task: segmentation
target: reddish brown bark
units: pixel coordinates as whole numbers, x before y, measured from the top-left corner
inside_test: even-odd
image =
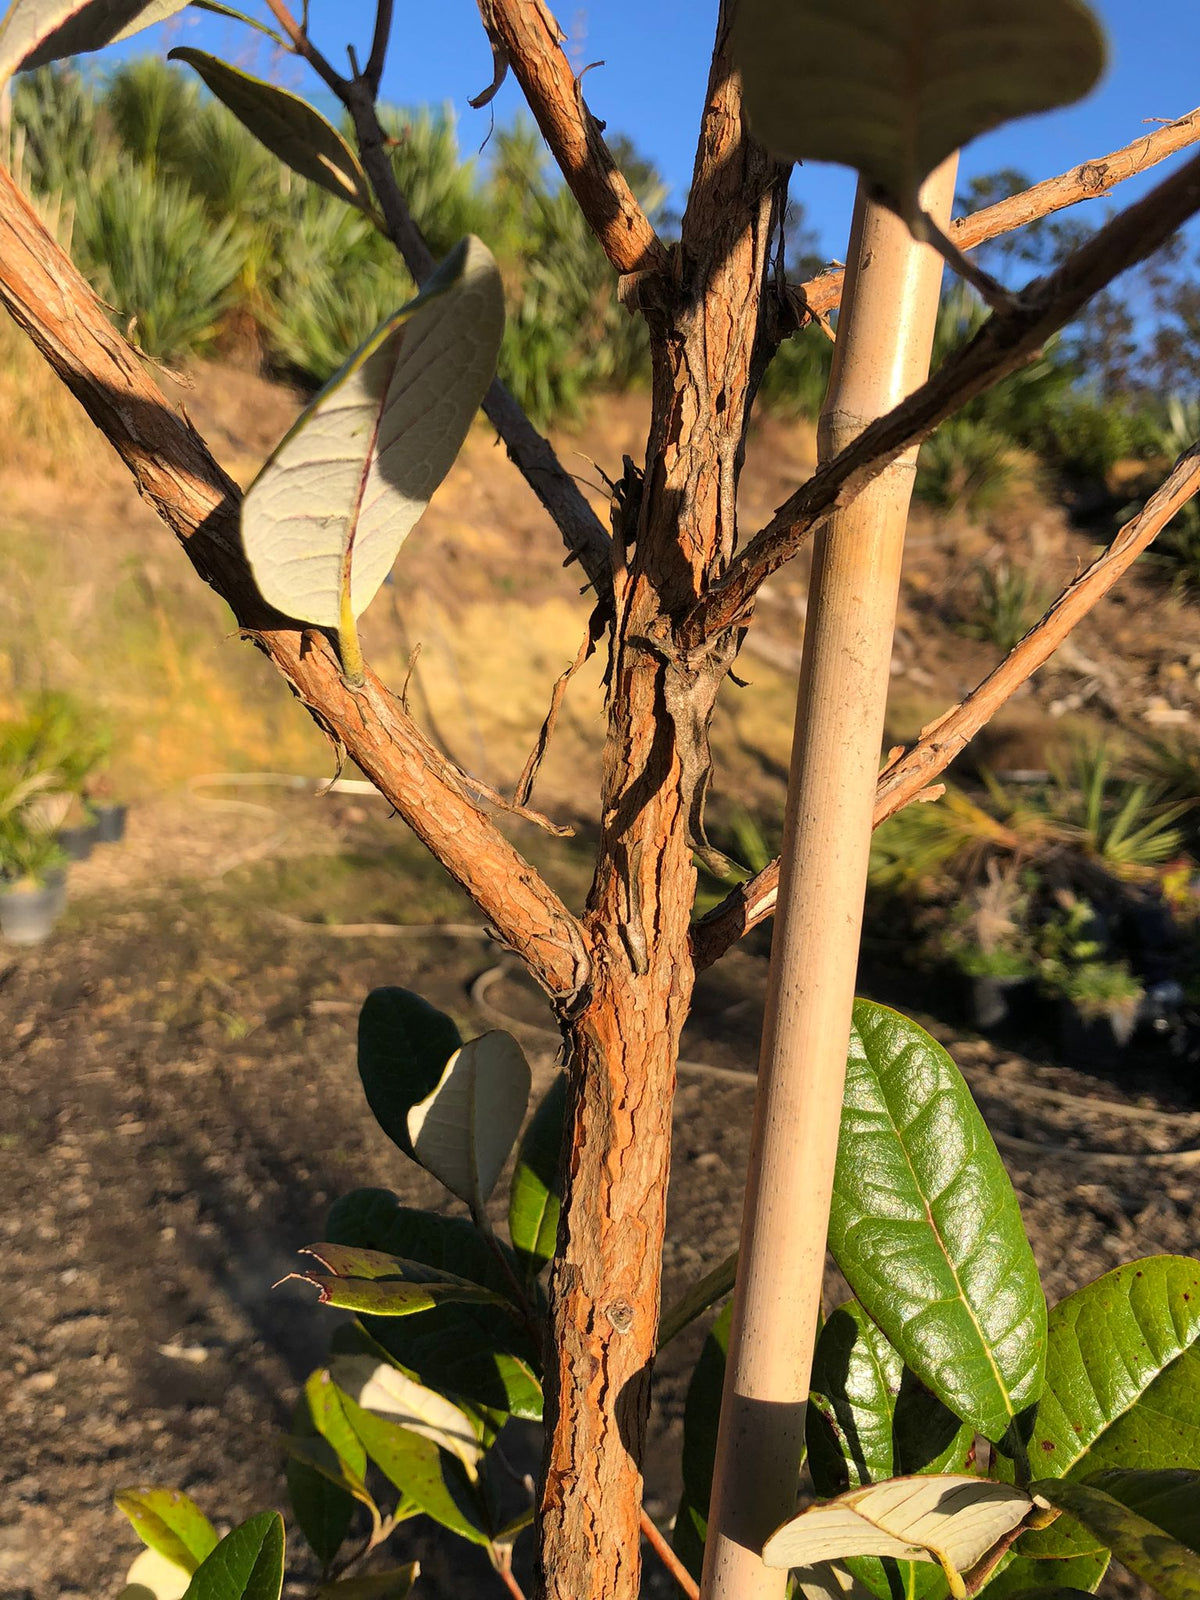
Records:
[[[582,212],[616,270],[621,274],[663,269],[667,254],[602,137],[602,128],[586,106],[581,85],[562,48],[562,37],[555,19],[544,0],[479,0],[481,15],[492,42],[502,49],[548,144]]]
[[[585,920],[595,958],[589,1004],[570,1029],[572,1102],[567,1198],[552,1285],[553,1360],[547,1386],[548,1433],[542,1501],[540,1560],[544,1593],[558,1600],[634,1600],[639,1590],[640,1463],[657,1326],[675,1060],[693,983],[687,927],[694,895],[692,829],[707,777],[707,725],[730,645],[689,661],[671,651],[669,619],[696,599],[709,572],[720,570],[735,545],[735,491],[749,401],[751,361],[772,233],[782,195],[781,172],[743,133],[738,88],[728,69],[723,16],[681,250],[682,280],[646,284],[654,352],[653,416],[636,541],[615,584],[618,614],[606,752],[600,857]]]
[[[194,429],[172,409],[127,343],[113,330],[97,298],[53,240],[7,173],[0,168],[0,299],[121,455],[142,494],[176,534],[199,575],[229,602],[240,625],[259,643],[326,733],[348,752],[480,907],[503,940],[519,953],[551,994],[568,998],[583,988],[589,963],[581,927],[533,869],[474,804],[462,775],[430,744],[396,698],[369,671],[364,689],[353,693],[343,682],[335,653],[323,635],[290,622],[265,607],[244,560],[239,529],[240,491],[217,464]]]

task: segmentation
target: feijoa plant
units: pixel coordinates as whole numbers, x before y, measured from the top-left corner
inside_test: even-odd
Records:
[[[438,266],[399,188],[376,107],[394,8],[380,0],[368,53],[338,74],[284,0],[267,0],[281,38],[344,104],[356,150],[309,104],[216,58],[186,53],[208,86],[273,154],[387,234],[422,290],[354,351],[276,451],[245,500],[169,408],[11,182],[0,177],[0,294],[132,467],[142,488],[335,744],[374,780],[547,991],[564,1039],[566,1069],[519,1139],[530,1073],[507,1034],[464,1041],[450,1020],[402,990],[376,991],[361,1013],[358,1064],[371,1109],[398,1150],[439,1178],[467,1215],[417,1212],[380,1190],[341,1199],[302,1271],[324,1302],[354,1313],[303,1392],[286,1446],[292,1507],[335,1599],[406,1594],[415,1576],[400,1525],[420,1514],[485,1551],[511,1593],[513,1541],[533,1522],[542,1592],[556,1600],[631,1600],[640,1587],[640,1533],[676,1563],[639,1505],[649,1374],[657,1346],[739,1284],[700,1358],[688,1403],[676,1581],[718,1600],[766,1600],[786,1592],[895,1597],[1094,1590],[1112,1554],[1173,1600],[1197,1595],[1200,1263],[1177,1257],[1133,1263],[1048,1311],[1004,1167],[951,1059],[909,1020],[851,997],[870,829],[926,789],[988,713],[1014,691],[1200,484],[1194,448],[1096,564],[1066,591],[978,692],[876,775],[896,578],[915,449],[942,421],[1028,360],[1118,273],[1148,256],[1200,207],[1200,161],[1183,167],[1018,294],[979,271],[961,249],[1025,221],[1008,200],[957,229],[948,221],[957,146],[1008,119],[1078,99],[1101,72],[1104,40],[1083,0],[722,0],[691,193],[675,243],[664,242],[602,134],[543,0],[480,0],[493,71],[484,106],[512,71],[648,342],[654,376],[647,456],[615,481],[608,529],[493,371],[502,333],[501,283],[484,240],[465,239]],[[601,829],[588,909],[575,918],[484,809],[547,824],[530,806],[536,758],[507,801],[442,757],[364,660],[355,623],[456,454],[480,402],[593,590],[586,641],[610,644]],[[660,1318],[660,1264],[676,1053],[695,974],[776,907],[780,906],[742,1250]],[[699,923],[691,920],[709,777],[708,725],[764,581],[812,536],[817,540],[784,852]],[[748,540],[737,528],[737,480],[758,386],[777,345],[842,299],[817,472]],[[279,1600],[284,1581],[283,1522],[269,1511],[221,1538],[186,1496],[142,1488],[120,1498],[148,1549],[132,1571],[126,1600]],[[842,160],[861,175],[848,277],[789,286],[780,243],[794,161]],[[105,42],[181,7],[96,0],[14,0],[0,23],[0,73]],[[994,312],[927,382],[939,273],[928,244],[970,280]],[[507,1422],[541,1417],[547,1441],[537,1489],[508,1468]],[[816,1328],[826,1241],[855,1295]],[[1076,172],[1038,190],[1037,216],[1090,192]],[[515,1145],[506,1240],[487,1205]],[[1137,164],[1180,144],[1169,128],[1139,141]],[[817,1502],[797,1514],[804,1451]]]

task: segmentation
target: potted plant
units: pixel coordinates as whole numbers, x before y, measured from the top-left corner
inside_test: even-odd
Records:
[[[966,979],[966,1004],[972,1025],[982,1030],[996,1028],[1008,1020],[1020,998],[1031,996],[1037,973],[1037,962],[1028,927],[1029,891],[1014,871],[1003,871],[995,860],[988,861],[986,881],[971,892],[954,914],[941,942],[943,953]]]
[[[101,770],[90,778],[85,786],[84,797],[95,833],[96,843],[118,843],[124,838],[128,808],[126,804],[114,801],[112,781],[106,770]]]
[[[0,933],[13,944],[32,944],[40,942],[49,935],[62,912],[66,899],[66,857],[55,835],[30,825],[24,811],[16,810],[8,813],[0,823]]]
[[[1063,1051],[1071,1065],[1087,1066],[1111,1066],[1131,1040],[1145,988],[1126,961],[1092,960],[1068,971],[1061,983],[1062,1005],[1061,1018]]]

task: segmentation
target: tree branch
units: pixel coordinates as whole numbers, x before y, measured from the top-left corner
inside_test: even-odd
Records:
[[[373,96],[378,96],[393,19],[393,0],[378,0],[375,26],[371,50],[363,75],[366,84]]]
[[[581,87],[561,46],[563,35],[543,0],[479,0],[481,15],[490,40],[503,51],[555,159],[584,216],[616,271],[621,274],[661,271],[667,267],[667,253],[603,139],[601,127],[586,106]]]
[[[953,354],[913,395],[862,433],[789,498],[678,625],[675,644],[690,653],[749,617],[759,584],[796,554],[807,537],[833,510],[845,506],[889,464],[967,402],[1027,362],[1094,295],[1125,270],[1150,255],[1200,208],[1200,155],[1100,229],[1066,258],[1055,272],[1029,286],[1011,311],[993,314],[968,344]]]
[[[1200,491],[1200,442],[1182,456],[1169,476],[1138,514],[1120,530],[1105,551],[1061,593],[1043,617],[967,697],[922,730],[919,740],[882,769],[877,784],[873,825],[877,826],[915,799],[959,755],[973,737],[1055,651],[1062,641],[1108,592],[1183,505]],[[694,926],[693,949],[697,971],[713,964],[732,944],[774,913],[779,870],[777,859],[732,893]]]
[[[271,10],[299,53],[337,96],[353,119],[362,162],[382,211],[388,234],[418,286],[427,281],[437,263],[402,194],[386,149],[386,135],[378,117],[372,66],[386,48],[387,30],[379,38],[385,20],[390,23],[391,0],[380,0],[373,46],[367,69],[359,79],[343,79],[310,40],[283,0],[267,0]],[[572,560],[577,558],[598,596],[612,595],[610,537],[579,488],[559,460],[548,440],[537,431],[507,387],[496,377],[486,393],[481,407],[505,444],[506,451],[559,530]]]
[[[1200,139],[1200,108],[1105,156],[1088,161],[1002,201],[954,221],[947,231],[954,245],[965,251],[1078,203],[1104,195],[1120,183],[1147,170]],[[789,294],[798,324],[829,312],[840,303],[845,272],[839,269],[790,289]]]
[[[460,774],[427,740],[396,699],[371,673],[359,693],[344,686],[336,653],[321,632],[293,623],[266,607],[246,565],[239,528],[240,491],[217,464],[196,432],[174,412],[126,342],[112,329],[96,296],[52,239],[7,173],[0,168],[0,299],[126,462],[142,494],[179,538],[196,571],[230,604],[243,631],[258,642],[334,744],[351,756],[475,902],[503,940],[522,956],[541,983],[560,1000],[575,997],[586,984],[590,961],[581,927],[539,876],[472,801]]]

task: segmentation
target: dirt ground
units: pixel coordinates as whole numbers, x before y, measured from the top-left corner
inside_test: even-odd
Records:
[[[0,1394],[0,1596],[5,1600],[101,1600],[114,1594],[138,1543],[111,1500],[124,1484],[169,1483],[191,1492],[220,1525],[283,1501],[278,1434],[299,1384],[322,1355],[331,1322],[287,1276],[336,1195],[361,1183],[393,1187],[410,1203],[435,1203],[439,1192],[388,1145],[364,1106],[353,1061],[356,1010],[371,987],[396,982],[421,991],[475,1033],[512,1019],[544,1085],[554,1067],[547,1009],[474,926],[476,918],[379,803],[256,787],[180,786],[201,771],[273,767],[327,777],[330,754],[252,649],[230,641],[229,615],[201,585],[89,430],[69,420],[71,474],[49,472],[62,440],[0,471],[9,516],[0,531],[0,708],[45,681],[90,696],[100,683],[126,737],[122,779],[137,797],[127,842],[72,870],[69,917],[51,941],[31,951],[0,947],[0,1215],[7,1283],[0,1319],[9,1377]],[[364,623],[367,655],[390,683],[402,682],[418,643],[410,703],[429,733],[475,774],[503,789],[520,773],[556,677],[577,650],[590,606],[534,502],[481,426]],[[1151,1061],[1114,1082],[1064,1070],[1030,1038],[1003,1048],[960,1031],[952,1004],[930,995],[925,1017],[963,1066],[1010,1163],[1051,1301],[1127,1258],[1160,1251],[1200,1252],[1198,1162],[1146,1160],[1143,1153],[1200,1146],[1199,1086]],[[1039,767],[1081,726],[1195,727],[1200,699],[1194,604],[1149,570],[1135,572],[988,733],[982,758],[999,770]],[[704,977],[687,1035],[678,1097],[664,1291],[670,1300],[734,1248],[766,961],[761,934]],[[1096,539],[1029,490],[980,527],[914,512],[897,633],[889,735],[905,740],[984,675],[997,651],[965,633],[956,607],[980,560],[1012,559],[1056,587],[1088,560]],[[739,669],[750,687],[723,691],[714,726],[717,793],[778,817],[807,585],[803,558],[767,585]],[[536,799],[545,811],[580,825],[583,847],[520,840],[572,905],[585,891],[602,706],[599,660],[573,683]],[[204,367],[178,396],[232,473],[245,482],[296,413],[297,395],[245,374]],[[651,1513],[664,1524],[675,1511],[683,1395],[702,1329],[673,1345],[658,1374],[647,1475]],[[812,429],[771,419],[750,440],[741,516],[753,530],[812,465]],[[556,444],[604,509],[598,465],[614,478],[644,443],[645,399],[616,399]],[[400,1556],[423,1559],[423,1596],[502,1592],[489,1570],[419,1528]],[[865,989],[910,1002],[895,974],[865,973]],[[648,1593],[670,1593],[650,1559]]]
[[[0,1396],[0,1593],[8,1600],[98,1600],[115,1593],[137,1543],[111,1499],[124,1484],[180,1485],[222,1524],[283,1501],[280,1458],[272,1442],[306,1373],[319,1361],[330,1324],[299,1285],[284,1282],[298,1247],[319,1237],[329,1200],[358,1183],[394,1187],[408,1202],[434,1203],[436,1189],[389,1145],[367,1112],[353,1067],[356,1007],[371,986],[396,982],[420,990],[475,1032],[506,1022],[524,1040],[542,1085],[554,1067],[545,1004],[482,936],[391,933],[378,924],[473,923],[469,909],[426,868],[402,826],[369,801],[210,788],[134,809],[128,840],[74,869],[69,919],[45,946],[0,953],[0,1014],[8,1092],[0,1098],[0,1212],[7,1282],[3,1318],[10,1376]],[[1150,1164],[1138,1153],[1200,1146],[1200,1086],[1162,1071],[1106,1082],[972,1038],[944,1018],[926,1018],[962,1065],[1007,1155],[1051,1301],[1123,1260],[1157,1251],[1195,1253],[1200,1242],[1200,1166],[1185,1161]],[[672,1297],[733,1249],[748,1136],[752,1067],[766,966],[761,938],[706,975],[685,1043],[677,1108],[665,1293]],[[700,1330],[673,1345],[657,1382],[648,1475],[650,1511],[664,1523],[675,1509],[683,1395]],[[502,1592],[488,1569],[417,1527],[400,1552],[424,1561],[423,1595]],[[580,859],[566,854],[544,863],[573,900],[585,881]]]

